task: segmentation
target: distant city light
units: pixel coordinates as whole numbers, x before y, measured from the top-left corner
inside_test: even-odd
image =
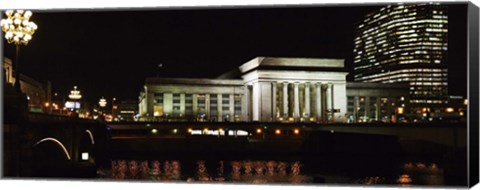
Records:
[[[258,132],[258,134],[262,132],[262,131],[259,127],[256,131],[257,134]]]
[[[99,102],[100,107],[105,107],[107,104],[106,99],[103,97],[102,97]]]
[[[281,134],[281,130],[280,129],[276,129],[278,130],[275,130],[275,134],[277,134],[277,135]]]
[[[65,103],[65,107],[71,109],[76,108],[74,109],[79,109],[81,105],[80,104],[79,102],[72,102],[68,101],[66,102]]]
[[[299,129],[295,129],[294,131],[295,132],[293,133],[298,135],[300,132],[300,130]]]
[[[153,134],[157,134],[158,132],[158,130],[156,129],[152,129],[151,132]]]
[[[69,94],[69,98],[75,100],[81,99],[82,97],[82,95],[81,95],[79,90],[77,90],[77,86],[74,86],[74,90],[71,90],[71,93]]]

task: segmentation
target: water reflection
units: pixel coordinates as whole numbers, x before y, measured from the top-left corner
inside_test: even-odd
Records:
[[[373,184],[398,184],[401,186],[422,185],[436,185],[440,186],[445,184],[444,179],[444,175],[443,170],[436,163],[414,162],[407,162],[402,165],[400,173],[393,179],[388,179],[380,176],[366,177],[354,180],[354,183],[359,184],[364,184],[368,185]]]
[[[445,184],[444,179],[444,170],[439,167],[436,163],[428,163],[420,162],[412,163],[414,162],[409,162],[404,164],[402,174],[397,181],[400,184],[404,186],[408,186],[411,184],[434,185],[441,185]]]
[[[202,182],[206,182],[211,181],[211,179],[207,171],[207,167],[205,165],[205,161],[203,160],[199,160],[201,161],[197,161],[197,180]]]
[[[108,178],[120,180],[126,180],[130,179],[141,180],[168,181],[205,182],[228,182],[253,183],[257,184],[266,183],[311,183],[315,182],[328,183],[350,183],[371,185],[378,184],[397,184],[402,186],[419,185],[444,185],[444,171],[437,163],[415,162],[405,162],[397,173],[389,177],[381,176],[351,177],[345,176],[346,181],[338,181],[339,178],[333,175],[323,174],[308,174],[302,173],[303,164],[299,161],[252,160],[215,161],[197,160],[193,162],[186,162],[185,169],[182,168],[182,162],[178,160],[112,160],[110,170],[105,172],[98,172],[104,174],[103,178]],[[336,177],[337,181],[330,181]]]
[[[166,160],[162,162],[158,160],[149,161],[127,160],[112,160],[110,171],[111,173],[110,178],[119,180],[132,179],[162,181],[179,181],[194,182],[218,182],[231,181],[251,183],[272,183],[276,182],[285,183],[303,183],[311,181],[310,178],[301,174],[301,163],[297,161],[290,163],[287,162],[265,161],[256,160],[232,161],[225,165],[225,161],[219,161],[215,163],[215,170],[207,166],[207,161],[203,160],[199,160],[195,162],[195,171],[190,174],[183,172],[180,161],[176,160]],[[229,175],[225,176],[225,170],[230,171]]]
[[[154,175],[159,175],[161,171],[160,168],[160,162],[158,160],[154,160],[156,161],[153,161],[152,165],[152,169],[150,171],[151,174]]]
[[[406,174],[401,175],[398,179],[397,182],[397,183],[401,184],[403,186],[410,186],[411,182],[412,184],[412,180],[410,176],[411,175]]]
[[[364,184],[368,185],[377,184],[384,184],[385,182],[385,178],[379,176],[375,176],[373,177],[367,177],[360,179],[357,180],[353,183],[360,184]]]

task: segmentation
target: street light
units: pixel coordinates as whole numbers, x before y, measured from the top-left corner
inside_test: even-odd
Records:
[[[116,99],[114,96],[112,99],[112,114],[111,112],[112,117],[112,121],[115,121],[114,118],[115,120],[114,111],[116,108],[116,106],[114,104],[116,100]]]
[[[159,69],[163,67],[163,64],[158,64],[157,67],[157,74],[156,72],[157,76],[156,76],[158,79],[159,75]]]
[[[76,114],[75,110],[76,106],[76,100],[77,100],[81,99],[82,95],[81,95],[79,90],[77,90],[77,86],[74,86],[74,90],[71,90],[71,93],[69,94],[69,98],[73,100],[73,113]]]
[[[107,103],[106,99],[102,96],[102,97],[99,101],[99,103],[98,101],[100,108],[101,106],[101,112],[99,113],[104,114],[103,112],[106,110],[104,110],[105,108]],[[102,116],[103,118],[103,115]]]
[[[105,98],[103,96],[99,101],[99,103],[100,107],[104,108],[104,106],[105,108],[107,103]]]
[[[20,85],[20,80],[19,57],[19,53],[20,45],[27,45],[32,38],[32,36],[37,28],[37,25],[33,22],[28,20],[32,17],[32,11],[16,10],[15,12],[12,10],[7,10],[6,13],[7,18],[0,21],[0,25],[2,29],[5,33],[5,37],[8,43],[12,43],[16,45],[16,60],[14,64],[15,76],[16,81],[15,82],[15,87],[18,92],[21,92]]]

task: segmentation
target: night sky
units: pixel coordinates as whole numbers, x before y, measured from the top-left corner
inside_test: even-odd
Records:
[[[51,80],[53,91],[61,96],[66,95],[76,84],[87,102],[95,103],[103,96],[107,98],[116,97],[120,100],[137,99],[146,77],[155,77],[157,73],[157,64],[164,64],[158,73],[160,77],[214,78],[258,56],[329,58],[344,58],[348,71],[352,71],[354,25],[368,13],[378,10],[379,6],[364,6],[284,7],[215,8],[175,9],[113,9],[109,10],[103,9],[59,11],[44,11],[34,10],[32,19],[39,27],[28,46],[21,46],[20,64],[23,73],[37,80]],[[449,6],[449,86],[450,94],[466,96],[466,6]],[[4,56],[15,60],[15,48],[3,39]]]

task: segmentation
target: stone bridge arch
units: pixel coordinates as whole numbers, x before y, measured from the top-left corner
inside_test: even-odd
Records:
[[[67,160],[71,160],[71,156],[70,156],[69,152],[63,143],[56,139],[51,137],[47,137],[47,138],[42,139],[36,142],[34,146],[34,148],[35,148],[41,144],[44,143],[52,142],[53,143],[59,147],[59,151],[63,151]]]

